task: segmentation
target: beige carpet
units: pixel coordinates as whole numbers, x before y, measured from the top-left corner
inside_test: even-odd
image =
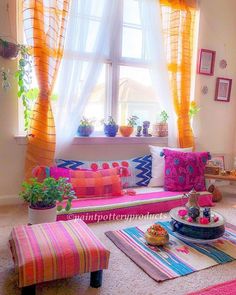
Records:
[[[108,270],[104,271],[103,286],[99,289],[93,289],[89,287],[89,273],[69,279],[42,284],[37,287],[37,295],[65,295],[97,294],[102,295],[125,294],[150,295],[154,294],[163,295],[180,295],[215,284],[236,278],[236,261],[197,272],[193,274],[160,283],[155,282],[111,242],[104,234],[105,231],[119,229],[144,223],[148,224],[152,224],[154,220],[129,220],[131,221],[110,222],[90,225],[91,228],[111,252],[110,265]],[[16,285],[17,280],[7,243],[9,235],[13,225],[27,223],[27,209],[21,205],[13,207],[0,207],[0,295],[18,295],[20,292]],[[223,201],[216,205],[216,209],[225,216],[227,221],[236,225],[236,195],[230,194],[226,194]]]

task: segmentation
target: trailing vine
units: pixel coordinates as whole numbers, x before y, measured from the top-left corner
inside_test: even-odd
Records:
[[[15,75],[18,81],[18,94],[17,92],[18,97],[22,99],[22,101],[24,109],[24,127],[25,131],[27,131],[29,127],[30,117],[32,106],[32,96],[36,96],[35,95],[31,88],[32,78],[32,57],[30,53],[30,48],[24,45],[19,45],[19,54],[18,69]]]

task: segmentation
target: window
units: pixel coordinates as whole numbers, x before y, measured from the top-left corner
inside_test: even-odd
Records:
[[[138,1],[134,0],[119,1],[120,8],[117,13],[116,26],[116,38],[114,38],[110,52],[105,58],[100,76],[84,111],[84,116],[92,117],[96,119],[96,130],[102,130],[102,125],[98,123],[110,114],[117,120],[119,124],[125,124],[128,116],[135,115],[139,117],[139,125],[143,120],[150,120],[152,124],[156,121],[158,112],[161,110],[153,88],[147,62],[145,59],[145,49],[142,24],[140,14],[140,5]],[[91,22],[91,32],[96,32],[96,24]],[[84,54],[89,56],[92,45],[85,50]],[[95,40],[95,34],[90,38]],[[91,1],[95,5],[96,1]],[[90,18],[95,17],[91,15]]]
[[[126,124],[128,116],[135,115],[139,117],[139,125],[145,120],[149,120],[153,124],[157,119],[160,108],[152,83],[147,62],[145,58],[146,52],[146,48],[144,40],[139,0],[118,0],[119,9],[116,14],[115,27],[115,39],[113,35],[112,45],[102,59],[96,61],[101,64],[99,76],[84,109],[83,116],[95,119],[95,130],[100,132],[103,128],[100,120],[112,115],[119,124]],[[83,61],[81,68],[76,70],[84,72],[80,75],[79,88],[82,89],[86,79],[86,70],[87,64],[85,61],[94,58],[93,49],[96,40],[103,11],[98,9],[103,6],[96,5],[98,0],[87,0],[85,6],[82,1],[78,0],[76,3],[76,8],[70,16],[75,19],[78,25],[78,34],[80,34],[81,46],[78,52],[78,44],[71,44],[70,50],[66,50],[64,54],[64,58],[74,54]],[[20,119],[21,132],[23,129],[23,115]],[[58,93],[56,84],[54,92]],[[56,102],[53,102],[53,107],[56,107]],[[21,115],[23,110],[20,110]]]

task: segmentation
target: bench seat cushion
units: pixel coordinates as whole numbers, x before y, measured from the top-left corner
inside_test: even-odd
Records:
[[[88,227],[82,220],[72,220],[70,221],[65,221],[32,225],[32,226],[23,225],[14,227],[11,234],[10,241],[10,245],[16,268],[19,274],[19,287],[23,287],[36,284],[42,282],[63,278],[71,277],[75,275],[104,269],[108,268],[109,257],[110,253],[96,237]]]
[[[127,195],[109,198],[83,199],[73,200],[71,209],[68,213],[64,210],[58,212],[57,220],[67,220],[75,218],[80,218],[87,223],[92,223],[101,221],[105,221],[125,219],[142,215],[157,214],[170,211],[173,207],[182,206],[187,202],[187,198],[183,199],[183,192],[177,192],[163,191],[163,189],[157,188],[146,188],[144,189],[136,189],[137,193],[136,195]],[[212,206],[212,194],[206,191],[200,192],[199,202],[200,206]]]

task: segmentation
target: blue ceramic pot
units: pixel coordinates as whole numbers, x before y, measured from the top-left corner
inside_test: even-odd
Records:
[[[79,126],[77,131],[79,136],[84,137],[89,137],[92,133],[94,129],[94,127],[92,126]]]
[[[107,137],[115,137],[118,131],[118,125],[114,125],[104,124],[104,132]]]

